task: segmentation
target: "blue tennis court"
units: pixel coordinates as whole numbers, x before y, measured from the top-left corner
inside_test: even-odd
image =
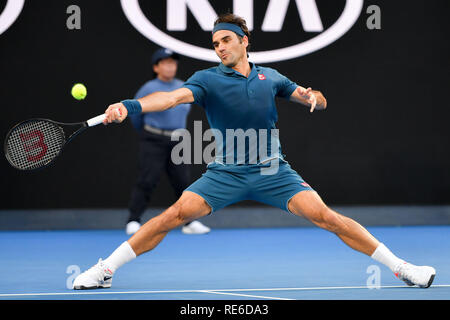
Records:
[[[402,227],[371,227],[367,229],[401,257],[417,265],[430,265],[436,268],[437,274],[433,285],[427,289],[407,286],[396,278],[389,269],[367,257],[350,249],[333,234],[317,228],[273,228],[215,229],[209,235],[187,236],[177,229],[171,232],[155,250],[139,257],[116,272],[111,289],[79,291],[68,289],[77,273],[85,270],[97,262],[98,258],[105,258],[122,242],[129,237],[121,230],[41,231],[4,231],[0,233],[0,299],[27,300],[102,300],[118,299],[143,300],[292,300],[360,300],[446,300],[450,298],[450,226],[406,226]]]

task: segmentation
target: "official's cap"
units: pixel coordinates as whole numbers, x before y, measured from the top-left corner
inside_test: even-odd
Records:
[[[157,64],[160,60],[165,59],[170,57],[174,59],[179,60],[179,55],[175,52],[172,51],[172,50],[164,48],[161,48],[154,52],[154,53],[152,57],[152,65],[153,65]]]

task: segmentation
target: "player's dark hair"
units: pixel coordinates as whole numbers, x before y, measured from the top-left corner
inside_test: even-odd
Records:
[[[246,24],[246,22],[243,18],[236,15],[232,13],[225,13],[220,15],[219,16],[216,20],[215,19],[214,26],[215,26],[220,23],[229,23],[234,24],[240,27],[244,33],[248,38],[249,43],[246,49],[247,51],[247,56],[250,49],[250,33]],[[242,42],[242,37],[238,35],[237,35],[241,42]]]

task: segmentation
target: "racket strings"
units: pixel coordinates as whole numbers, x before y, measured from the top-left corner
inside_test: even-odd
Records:
[[[57,125],[48,121],[38,120],[33,120],[21,124],[12,130],[8,138],[6,148],[7,157],[13,166],[23,170],[35,169],[44,166],[53,160],[60,152],[65,142],[65,138],[64,131]]]

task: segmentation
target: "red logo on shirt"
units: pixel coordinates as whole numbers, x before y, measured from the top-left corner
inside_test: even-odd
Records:
[[[309,187],[310,189],[310,185],[305,182],[302,182],[301,185],[305,187]]]
[[[258,74],[258,78],[261,80],[265,80],[267,78],[262,74]]]

